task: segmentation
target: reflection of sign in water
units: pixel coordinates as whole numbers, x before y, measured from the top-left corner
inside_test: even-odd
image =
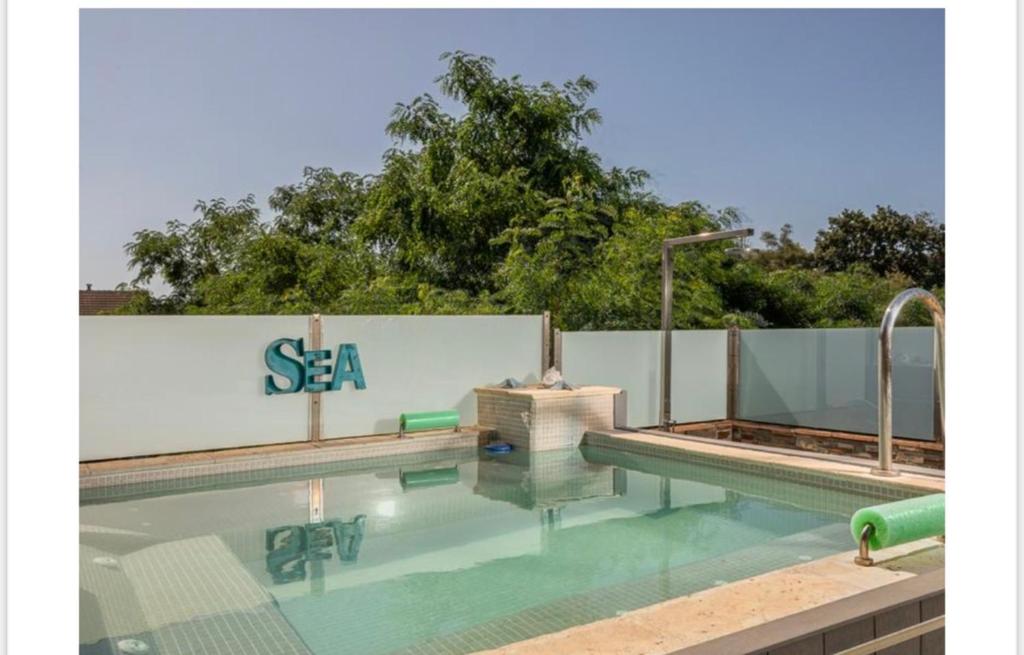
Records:
[[[332,559],[333,555],[330,549],[334,547],[341,562],[356,562],[365,530],[366,515],[359,515],[349,522],[337,520],[273,528],[266,531],[266,567],[276,585],[307,579],[306,563]]]

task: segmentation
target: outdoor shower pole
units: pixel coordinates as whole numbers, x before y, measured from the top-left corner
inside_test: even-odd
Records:
[[[661,381],[660,426],[667,430],[671,423],[671,348],[673,272],[672,248],[663,242],[661,261],[662,289],[661,324]]]
[[[748,237],[754,233],[752,227],[733,230],[701,233],[696,235],[666,239],[662,242],[661,262],[662,290],[661,319],[661,385],[660,426],[667,429],[671,424],[671,340],[673,297],[673,248],[690,244]]]

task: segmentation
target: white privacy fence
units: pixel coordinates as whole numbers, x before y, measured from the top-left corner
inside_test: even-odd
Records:
[[[301,441],[314,437],[329,438],[397,432],[400,412],[457,408],[465,425],[476,423],[474,387],[498,383],[507,377],[536,382],[542,371],[545,318],[538,316],[323,316],[318,332],[308,316],[80,317],[80,460],[90,460]],[[740,375],[729,378],[730,341],[727,330],[686,330],[672,332],[672,420],[684,423],[730,418],[874,434],[877,430],[877,329],[750,330],[731,340]],[[627,423],[635,428],[659,424],[660,370],[660,332],[656,331],[564,332],[556,346],[564,376],[570,383],[614,385],[627,391]],[[933,329],[899,328],[894,339],[894,424],[896,437],[934,439]],[[340,344],[354,344],[367,388],[358,391],[350,380],[321,392],[267,393],[267,347],[281,339],[295,340],[280,349],[286,360],[285,375],[272,376],[273,388],[289,389],[288,365],[301,372],[319,365],[347,370],[351,363],[337,359]],[[301,338],[308,362],[294,348]],[[727,398],[734,397],[733,417],[728,415]]]
[[[733,392],[738,404],[734,416],[727,416],[728,380],[728,339],[726,330],[673,331],[671,420],[681,423],[729,418],[870,434],[877,434],[877,358],[878,330],[874,328],[841,329],[741,330],[738,357],[739,376]],[[611,331],[607,332],[562,332],[561,353],[563,374],[572,383],[617,385],[627,391],[628,425],[645,428],[659,424],[660,366],[660,331]],[[894,432],[897,437],[934,440],[933,328],[897,328],[894,339]]]
[[[576,384],[600,384],[620,387],[627,392],[627,420],[630,426],[647,427],[659,424],[661,350],[660,331],[561,332],[562,372],[568,382]],[[671,408],[673,421],[683,423],[726,418],[727,366],[727,330],[679,330],[672,333],[672,371]]]
[[[541,316],[418,316],[414,317],[348,316],[324,316],[324,346],[346,342],[356,342],[366,371],[367,389],[359,392],[347,384],[338,392],[324,394],[324,438],[399,432],[398,415],[404,411],[429,411],[441,409],[458,409],[464,425],[476,424],[475,387],[499,383],[510,376],[522,381],[537,382],[541,376],[542,322]]]
[[[311,395],[319,397],[323,438],[397,432],[397,416],[404,411],[459,409],[464,425],[477,422],[473,387],[497,383],[507,377],[536,382],[541,373],[542,316],[322,316],[322,348],[331,354],[308,364],[337,367],[338,345],[355,344],[367,388],[358,391],[350,380],[322,393],[266,393],[266,348],[277,339],[302,339],[306,355],[314,355],[310,321],[308,316],[119,316],[80,318],[80,461],[309,440],[313,413]],[[281,349],[296,370],[302,370],[303,359],[290,344]],[[274,386],[287,389],[290,380],[274,375]]]

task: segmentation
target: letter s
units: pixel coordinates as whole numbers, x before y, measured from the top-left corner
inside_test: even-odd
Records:
[[[304,368],[302,362],[287,356],[282,350],[285,345],[291,347],[298,357],[302,357],[304,353],[303,339],[292,339],[282,338],[272,342],[265,350],[265,361],[267,366],[272,372],[288,379],[289,385],[284,388],[278,387],[273,375],[268,374],[265,378],[265,393],[268,395],[299,392],[303,388]]]

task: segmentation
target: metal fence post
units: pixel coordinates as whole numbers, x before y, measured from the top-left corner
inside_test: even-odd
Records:
[[[727,397],[726,418],[732,421],[736,420],[738,415],[740,372],[740,327],[733,325],[728,328],[727,337]]]
[[[322,437],[322,394],[319,392],[307,393],[309,398],[308,435],[309,441],[316,442],[320,441]],[[314,313],[309,318],[309,350],[318,350],[322,349],[322,322],[320,314]]]
[[[541,378],[547,370],[551,366],[551,317],[549,311],[544,311],[542,315],[541,366]]]
[[[670,429],[671,423],[671,405],[672,313],[673,267],[672,251],[670,246],[663,244],[661,255],[661,292],[662,296],[660,329],[661,333],[660,401],[659,427],[666,430]]]
[[[556,328],[553,331],[553,364],[558,371],[562,372],[563,367],[562,360],[562,333],[560,329]]]

